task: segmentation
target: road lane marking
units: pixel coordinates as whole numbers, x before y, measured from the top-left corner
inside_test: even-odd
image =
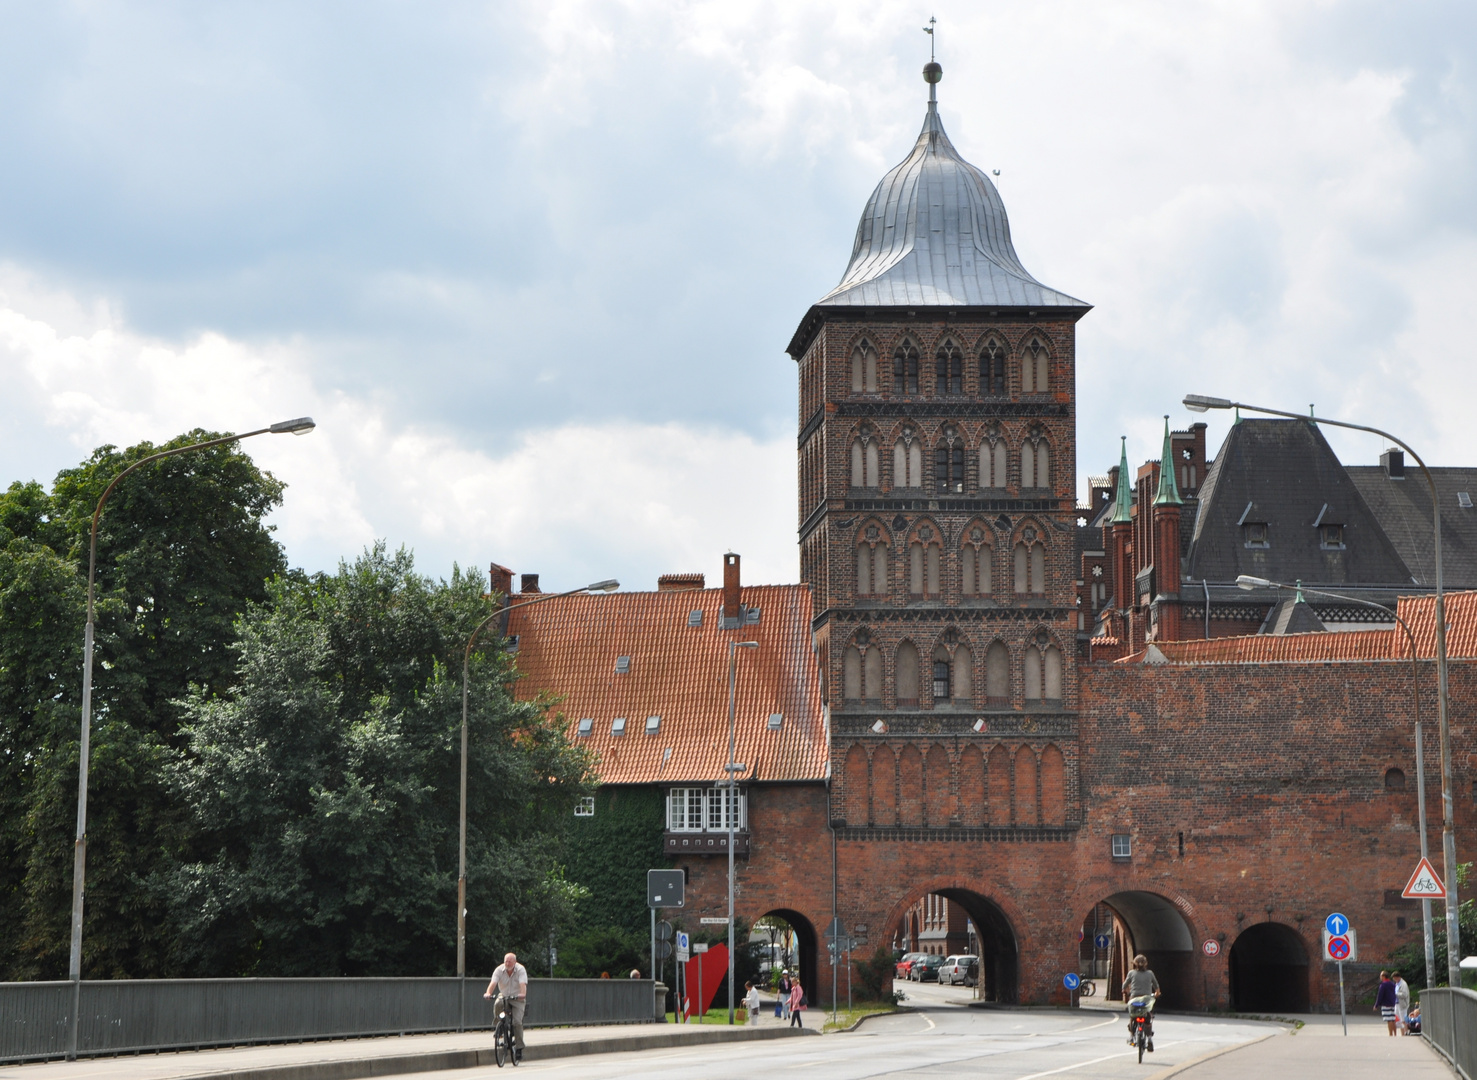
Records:
[[[1135,1049],[1065,1066],[1016,1078],[1016,1080],[1038,1080],[1038,1078],[1050,1076],[1100,1063],[1120,1057],[1133,1056],[1137,1053]],[[1176,1045],[1175,1043],[1163,1043],[1161,1048]]]

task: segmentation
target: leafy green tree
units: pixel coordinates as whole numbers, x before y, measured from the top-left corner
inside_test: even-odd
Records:
[[[230,445],[147,465],[116,488],[100,521],[84,971],[90,977],[167,975],[169,931],[159,898],[140,886],[170,861],[181,840],[182,821],[162,783],[163,767],[178,741],[179,705],[192,683],[224,690],[230,671],[234,620],[250,602],[266,599],[266,582],[284,569],[282,552],[262,518],[281,501],[282,485]],[[77,468],[61,472],[50,494],[38,482],[14,483],[0,495],[0,853],[0,915],[12,929],[0,951],[0,978],[64,977],[68,948],[80,713],[81,656],[89,534],[97,497],[124,467],[153,452],[212,438],[212,433],[196,430],[159,447],[146,443],[122,451],[103,446]]]
[[[440,975],[454,970],[462,652],[471,630],[492,610],[477,578],[456,571],[448,583],[418,576],[408,552],[389,555],[381,544],[331,576],[276,581],[265,604],[252,606],[240,622],[235,687],[223,698],[196,691],[186,703],[185,751],[171,771],[172,790],[189,812],[195,836],[188,856],[155,883],[172,901],[183,969],[195,975]],[[552,925],[568,918],[579,891],[563,879],[557,859],[574,800],[584,792],[592,761],[546,716],[546,702],[515,702],[510,691],[515,669],[491,632],[471,664],[468,877],[468,970],[490,970],[503,951],[542,946]]]

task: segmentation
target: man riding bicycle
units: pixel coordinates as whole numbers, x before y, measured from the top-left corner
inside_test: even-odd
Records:
[[[1162,990],[1153,972],[1149,970],[1146,956],[1139,954],[1133,958],[1132,967],[1122,985],[1124,1000],[1130,1004],[1129,1039],[1130,1046],[1134,1041],[1134,1031],[1133,1011],[1135,1006],[1144,1012],[1145,1020],[1146,1051],[1153,1052],[1152,1011]]]
[[[519,1062],[522,1058],[524,1046],[523,1023],[526,1001],[528,977],[525,967],[518,962],[514,953],[510,952],[505,955],[503,964],[496,968],[484,995],[486,999],[494,998],[493,1013],[495,1018],[500,1011],[506,1011],[512,1026],[514,1038],[514,1051]]]

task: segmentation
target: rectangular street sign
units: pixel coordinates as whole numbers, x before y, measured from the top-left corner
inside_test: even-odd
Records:
[[[709,945],[706,943],[694,943],[691,947],[692,952],[699,954],[705,953],[709,949]]]
[[[1331,935],[1325,927],[1323,934],[1323,944],[1322,959],[1326,962],[1353,962],[1358,960],[1357,934],[1353,928],[1349,927],[1344,935]]]
[[[648,870],[648,907],[653,908],[679,908],[684,906],[684,892],[685,878],[683,870],[654,870]]]
[[[725,917],[700,917],[700,924],[707,925],[719,925],[726,926],[729,920]]]
[[[690,958],[689,951],[689,935],[685,932],[679,932],[675,935],[676,943],[676,961],[679,963],[686,963]]]

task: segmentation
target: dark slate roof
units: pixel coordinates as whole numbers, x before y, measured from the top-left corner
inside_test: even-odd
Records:
[[[1283,635],[1326,632],[1327,628],[1307,602],[1294,598],[1287,598],[1275,605],[1269,612],[1260,633],[1275,635]]]
[[[1184,572],[1187,578],[1231,583],[1242,573],[1290,583],[1297,580],[1312,584],[1410,586],[1412,575],[1356,486],[1317,427],[1304,420],[1248,419],[1233,425],[1202,486],[1193,537]],[[1322,523],[1343,525],[1344,550],[1323,550],[1316,524],[1322,514]],[[1267,523],[1270,546],[1264,550],[1246,548],[1242,523]]]
[[[1347,472],[1416,580],[1426,588],[1435,588],[1433,534],[1430,489],[1419,467],[1407,462],[1404,480],[1391,480],[1381,466],[1346,467]],[[1477,468],[1435,468],[1431,470],[1441,502],[1444,588],[1451,589],[1477,588],[1477,508],[1461,506],[1460,493],[1467,492],[1469,504],[1477,493]]]

